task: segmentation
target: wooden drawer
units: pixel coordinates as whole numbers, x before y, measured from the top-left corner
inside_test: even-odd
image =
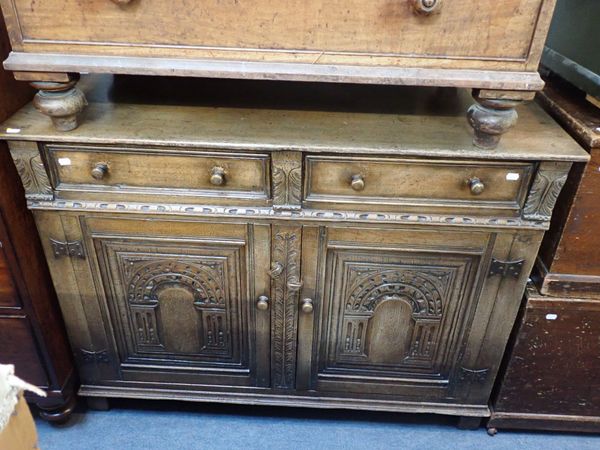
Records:
[[[320,53],[319,63],[330,63],[345,56],[356,62],[376,64],[371,58],[379,56],[385,58],[402,57],[413,61],[415,57],[434,58],[478,59],[491,67],[490,60],[504,63],[522,61],[528,58],[538,19],[544,0],[483,0],[475,3],[471,0],[437,0],[441,8],[434,14],[425,14],[414,5],[418,0],[348,0],[344,2],[324,2],[320,0],[290,0],[283,2],[253,0],[241,2],[207,0],[200,9],[185,1],[139,0],[128,1],[90,0],[47,0],[32,3],[28,0],[2,0],[4,14],[16,15],[25,42],[29,46],[86,47],[86,53],[127,53],[145,57],[150,53],[168,56],[181,55],[236,59],[264,59],[263,55],[270,52],[279,61],[317,62],[311,52]]]
[[[407,159],[360,157],[342,158],[335,156],[307,156],[306,161],[306,175],[304,201],[307,206],[323,206],[335,209],[383,210],[393,208],[416,206],[427,206],[472,208],[475,215],[480,208],[519,210],[523,203],[534,165],[527,163],[505,163]],[[482,183],[483,192],[477,193],[477,180]]]
[[[193,197],[202,197],[205,202],[207,197],[224,198],[254,201],[268,199],[270,195],[269,155],[257,153],[250,154],[242,153],[189,150],[137,148],[70,146],[63,145],[46,145],[52,179],[58,193],[64,197],[101,192],[104,199],[115,198],[125,200],[130,196],[146,196],[167,195],[178,198],[180,203],[192,201]]]

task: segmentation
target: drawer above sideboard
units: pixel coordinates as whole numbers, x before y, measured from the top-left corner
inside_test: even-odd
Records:
[[[13,35],[13,48],[17,50],[94,55],[158,56],[188,59],[198,58],[255,61],[300,62],[314,64],[351,64],[419,67],[423,65],[437,67],[522,69],[532,53],[537,58],[538,49],[532,47],[545,33],[553,7],[553,0],[488,0],[476,2],[469,0],[443,0],[424,2],[420,0],[348,0],[344,2],[325,2],[318,0],[290,0],[283,2],[256,0],[241,2],[204,1],[199,9],[192,3],[181,0],[162,1],[94,0],[81,1],[49,0],[32,3],[26,0],[1,0],[1,4]],[[150,73],[157,66],[148,62],[145,72]],[[542,30],[541,36],[536,35],[537,28]]]
[[[126,201],[130,197],[166,195],[176,197],[175,202],[211,202],[210,198],[227,198],[229,202],[265,203],[270,197],[270,157],[266,153],[219,152],[197,149],[161,149],[47,144],[45,148],[53,184],[63,198],[102,195],[98,198]],[[202,200],[192,200],[197,196]]]
[[[531,163],[466,161],[360,157],[308,156],[305,163],[306,171],[304,198],[305,205],[313,207],[325,207],[335,209],[382,210],[400,210],[412,206],[425,206],[472,209],[475,214],[481,210],[483,214],[488,214],[490,209],[518,211],[523,205],[535,165]]]

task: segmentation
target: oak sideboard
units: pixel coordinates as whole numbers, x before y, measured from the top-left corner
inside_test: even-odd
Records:
[[[204,0],[199,5],[180,0],[165,1],[157,0],[1,0],[0,4],[10,32],[13,51],[4,64],[18,79],[30,81],[40,92],[36,99],[38,109],[51,117],[60,130],[71,130],[77,126],[77,115],[86,105],[85,95],[74,86],[80,73],[102,73],[360,83],[471,88],[477,102],[473,106],[465,105],[474,133],[474,144],[483,148],[496,148],[501,135],[517,122],[517,113],[514,108],[519,102],[532,99],[535,92],[544,86],[537,69],[556,0],[360,0],[332,1],[298,0],[279,2],[264,0],[230,1]]]
[[[60,133],[29,104],[2,125],[0,137],[8,142],[38,227],[82,379],[81,395],[93,398],[122,397],[439,413],[462,416],[462,426],[475,426],[489,414],[488,400],[539,245],[572,162],[588,160],[588,155],[534,103],[524,108],[521,120],[526,133],[509,133],[494,153],[473,148],[461,111],[471,93],[450,89],[441,105],[439,90],[356,86],[342,90],[329,106],[322,104],[321,86],[294,86],[285,107],[283,87],[245,82],[239,105],[202,104],[186,96],[180,104],[167,94],[174,87],[160,78],[87,77],[81,84],[90,101],[83,124],[69,133]],[[404,96],[403,109],[378,111],[376,101],[364,113],[352,104],[369,90],[369,99]],[[264,101],[263,88],[277,93],[278,108],[255,108],[251,100]],[[192,91],[226,92],[199,80],[187,80]]]

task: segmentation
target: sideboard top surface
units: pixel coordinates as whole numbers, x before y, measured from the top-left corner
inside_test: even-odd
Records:
[[[472,145],[471,131],[463,113],[473,100],[467,90],[386,86],[340,85],[309,83],[269,82],[150,77],[116,77],[108,75],[85,75],[80,84],[90,102],[79,128],[68,133],[55,130],[48,118],[38,113],[30,103],[0,126],[0,138],[7,140],[23,140],[47,142],[214,148],[269,151],[294,150],[315,152],[377,154],[430,157],[526,160],[587,161],[590,156],[534,102],[518,109],[520,120],[514,130],[507,134],[496,150],[482,150]]]

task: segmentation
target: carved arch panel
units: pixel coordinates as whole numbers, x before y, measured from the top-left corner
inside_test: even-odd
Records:
[[[403,396],[420,395],[432,400],[444,398],[450,393],[454,368],[472,326],[471,319],[475,313],[487,261],[486,255],[495,242],[493,236],[484,232],[476,233],[380,229],[376,232],[350,228],[322,228],[318,240],[312,245],[318,252],[317,275],[321,266],[320,284],[322,290],[316,293],[318,304],[313,336],[316,342],[311,359],[313,366],[308,386],[318,392],[336,394],[369,391],[372,395]]]
[[[373,354],[388,354],[394,357],[389,360],[379,357],[375,358],[379,364],[396,365],[400,363],[420,360],[427,361],[433,357],[444,309],[448,289],[454,278],[456,272],[450,268],[416,268],[406,265],[398,265],[390,267],[361,263],[351,263],[346,268],[346,287],[344,294],[346,301],[338,342],[337,357],[341,360],[373,360]],[[397,315],[396,320],[386,321],[380,317],[384,308],[389,316]],[[389,303],[401,303],[400,307],[390,307]],[[399,346],[404,349],[401,356],[396,350]],[[383,351],[383,347],[395,347],[389,351]],[[396,338],[399,334],[404,336],[403,340]],[[388,337],[383,329],[388,330]]]
[[[127,285],[127,304],[136,347],[140,352],[151,351],[174,354],[221,355],[231,355],[231,333],[227,311],[228,297],[228,289],[225,284],[228,275],[223,259],[204,258],[193,261],[185,259],[146,259],[139,256],[121,255],[119,259],[124,271],[124,281]],[[177,327],[167,327],[166,324],[177,324]]]

